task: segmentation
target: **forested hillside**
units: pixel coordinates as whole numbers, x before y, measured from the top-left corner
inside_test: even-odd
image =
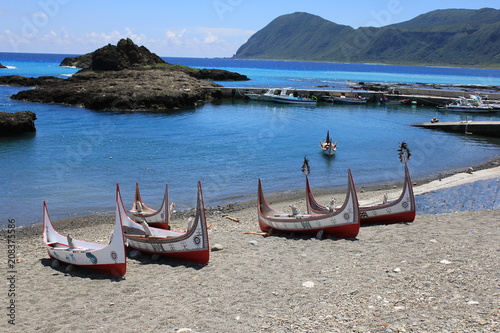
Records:
[[[306,13],[296,13],[280,16],[256,33],[244,44],[239,49],[233,58],[246,59],[267,59],[367,63],[484,67],[500,68],[500,10],[485,8],[478,10],[454,9],[432,11],[408,21],[379,28],[371,27],[361,27],[357,29],[328,21],[318,16]]]

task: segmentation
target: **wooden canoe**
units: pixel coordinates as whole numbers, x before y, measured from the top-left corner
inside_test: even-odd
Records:
[[[123,277],[126,273],[126,258],[123,231],[117,206],[114,229],[109,244],[103,244],[73,239],[69,236],[65,236],[57,232],[54,227],[49,216],[45,200],[43,206],[43,241],[47,248],[49,256],[62,262],[118,277]]]
[[[168,185],[166,185],[164,196],[160,208],[157,210],[155,210],[146,205],[143,201],[140,192],[139,185],[137,182],[136,184],[134,200],[131,210],[128,211],[128,216],[133,220],[137,222],[145,221],[151,226],[163,229],[169,229],[170,211],[168,192]]]
[[[348,182],[346,198],[343,205],[337,210],[327,213],[318,214],[314,213],[308,214],[287,214],[273,209],[267,202],[264,196],[260,178],[258,182],[258,216],[260,229],[264,232],[276,231],[281,232],[311,234],[317,234],[320,230],[326,235],[330,235],[339,238],[352,238],[358,236],[360,225],[360,213],[354,184],[350,170],[348,170]]]
[[[120,216],[124,231],[127,246],[133,249],[152,254],[157,254],[174,259],[202,264],[208,264],[210,253],[207,225],[201,182],[198,182],[198,190],[196,211],[194,221],[186,232],[175,231],[152,227],[145,228],[143,224],[133,221],[127,216],[122,200],[119,187],[117,187],[117,204],[120,208],[121,213]]]
[[[416,204],[413,190],[413,186],[407,164],[405,162],[405,177],[402,192],[398,198],[391,202],[370,206],[360,206],[361,225],[388,224],[403,222],[413,222],[416,215]],[[330,208],[320,205],[315,199],[310,188],[308,179],[306,175],[306,200],[308,212],[315,214],[327,214],[330,212]]]
[[[337,142],[333,143],[328,130],[326,136],[325,141],[320,141],[320,146],[324,155],[331,156],[333,156],[337,149]]]

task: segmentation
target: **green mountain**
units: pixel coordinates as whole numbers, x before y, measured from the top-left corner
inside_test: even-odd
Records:
[[[481,67],[489,67],[500,68],[500,10],[484,8],[477,10],[456,9],[438,10],[423,14],[409,21],[378,28],[372,27],[362,27],[357,29],[347,26],[334,23],[315,15],[301,12],[280,16],[250,37],[248,41],[240,47],[233,58],[240,59],[260,59],[371,63]]]

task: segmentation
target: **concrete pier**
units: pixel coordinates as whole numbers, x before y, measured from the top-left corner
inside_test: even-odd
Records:
[[[480,135],[500,138],[500,121],[462,121],[458,122],[451,122],[419,123],[411,124],[411,126],[420,127],[448,132],[462,133],[469,135]]]
[[[338,90],[319,87],[316,89],[295,89],[299,95],[312,96],[316,96],[320,102],[322,96],[330,96],[337,97],[343,95],[347,97],[355,97],[360,96],[369,98],[369,102],[376,103],[384,96],[390,99],[409,99],[413,104],[427,106],[437,106],[452,103],[460,96],[467,96],[473,92],[450,90],[428,89],[408,88],[397,88],[397,94],[392,88],[390,92],[355,89],[347,90]],[[267,92],[268,88],[238,87],[205,87],[204,89],[220,92],[223,98],[232,99],[243,99],[247,93],[255,93],[259,94]],[[500,93],[487,93],[489,99],[500,100]]]

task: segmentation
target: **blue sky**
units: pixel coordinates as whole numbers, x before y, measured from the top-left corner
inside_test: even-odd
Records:
[[[0,9],[0,52],[25,52],[82,54],[92,51],[109,43],[116,44],[120,38],[131,38],[136,44],[143,45],[160,56],[185,57],[231,57],[242,44],[254,33],[264,27],[278,16],[295,12],[306,12],[320,16],[329,21],[354,27],[367,26],[383,26],[409,20],[423,13],[438,9],[458,8],[477,9],[487,7],[499,9],[500,1],[496,0],[302,0],[266,0],[145,0],[141,1],[121,0],[17,0],[11,1],[3,0]]]

